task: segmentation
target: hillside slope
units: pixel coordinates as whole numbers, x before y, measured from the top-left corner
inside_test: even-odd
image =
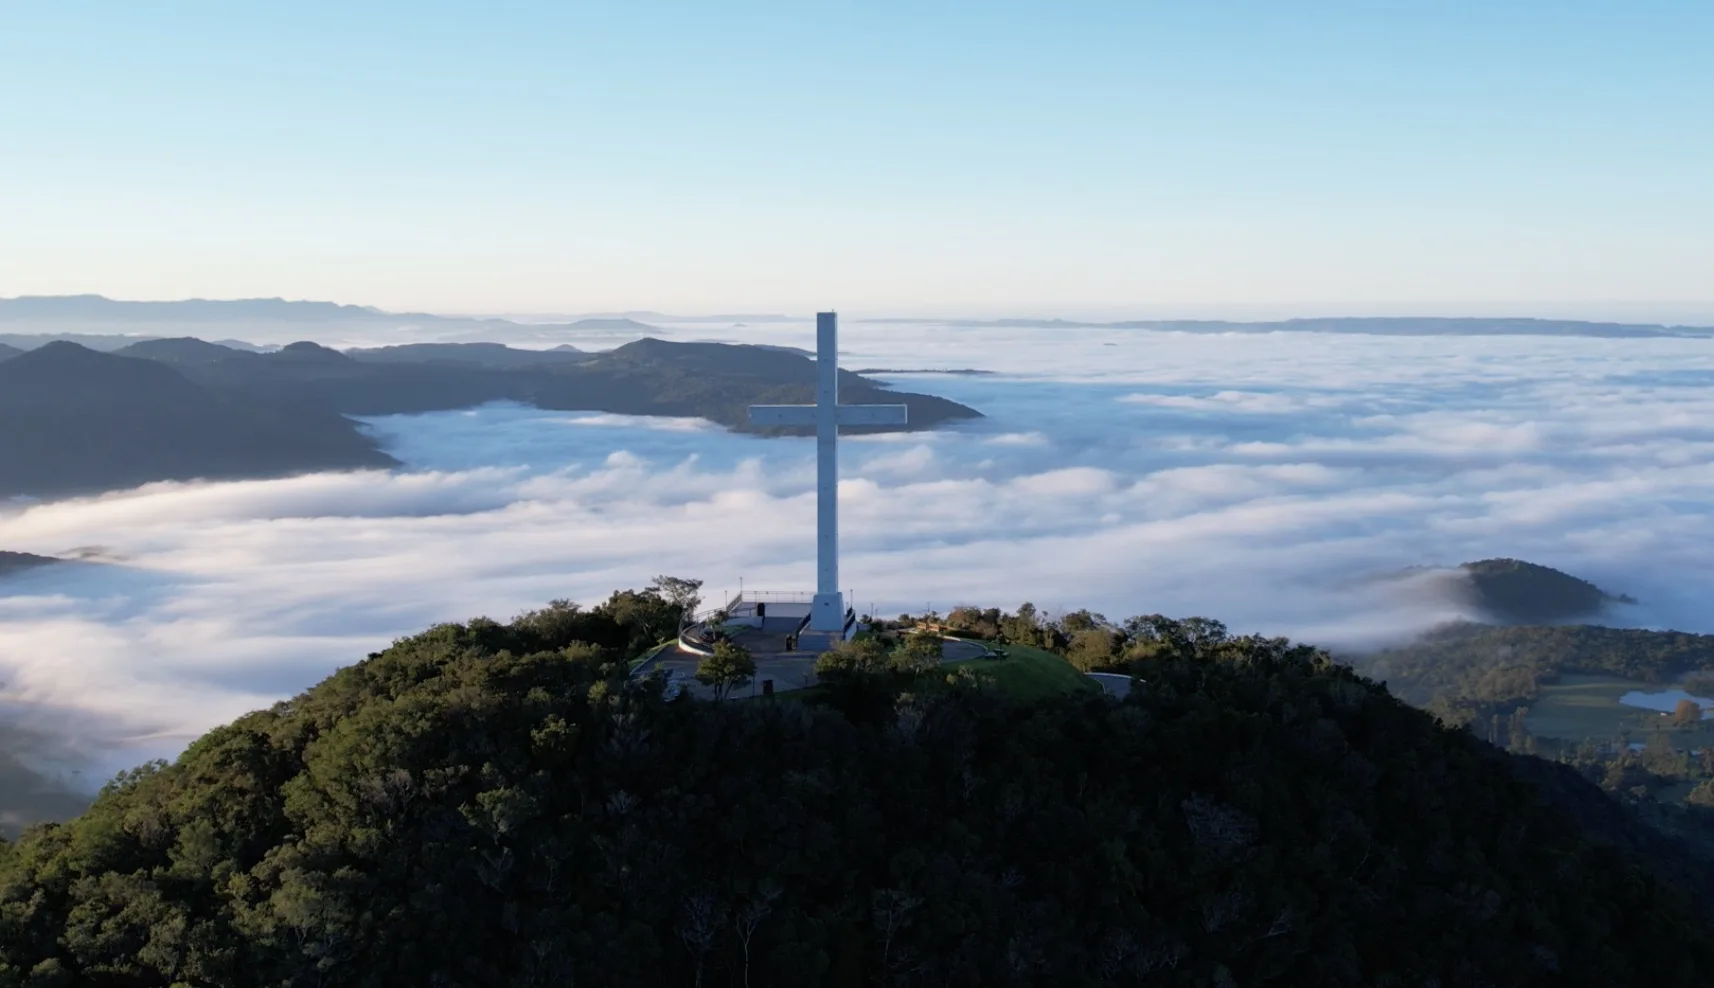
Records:
[[[564,609],[506,624],[443,625],[347,669],[294,700],[209,733],[172,766],[142,771],[110,788],[80,820],[34,829],[0,855],[0,976],[130,984],[519,985],[797,984],[1520,985],[1691,984],[1714,964],[1707,918],[1621,853],[1592,844],[1483,745],[1407,707],[1311,650],[1250,638],[1148,660],[1147,685],[1123,705],[1101,698],[1016,704],[969,680],[900,704],[877,726],[799,702],[665,702],[658,682],[625,680],[623,667],[575,641],[593,633],[587,613]]]

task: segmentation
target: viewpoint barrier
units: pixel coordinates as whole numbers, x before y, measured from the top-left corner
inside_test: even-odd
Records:
[[[679,634],[677,641],[678,648],[682,651],[703,657],[709,657],[714,654],[712,646],[705,643],[692,633],[703,626],[697,625],[683,631]]]

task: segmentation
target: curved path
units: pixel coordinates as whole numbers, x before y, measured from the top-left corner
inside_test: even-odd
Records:
[[[1105,692],[1109,695],[1123,700],[1131,691],[1133,680],[1131,676],[1127,675],[1108,673],[1092,672],[1085,674],[1097,681]]]
[[[943,653],[942,662],[947,663],[982,658],[990,654],[990,648],[981,642],[945,637],[943,641]]]

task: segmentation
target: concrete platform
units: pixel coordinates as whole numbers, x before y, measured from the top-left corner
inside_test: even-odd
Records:
[[[816,660],[840,639],[837,633],[802,630],[794,649],[785,648],[786,637],[796,631],[811,609],[808,602],[768,602],[759,626],[732,631],[731,640],[749,650],[758,668],[752,684],[732,692],[731,697],[762,696],[763,680],[773,680],[775,692],[784,692],[811,687],[817,684],[814,668]],[[701,656],[670,646],[641,664],[631,675],[639,677],[656,670],[667,676],[669,681],[699,697],[712,698],[713,691],[694,680]],[[987,650],[974,642],[945,641],[944,663],[980,658]],[[737,620],[754,618],[753,604],[746,602],[732,609],[732,617]]]

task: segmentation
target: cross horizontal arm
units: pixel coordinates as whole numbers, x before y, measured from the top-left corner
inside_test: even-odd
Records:
[[[816,424],[816,407],[811,405],[758,405],[749,407],[749,417],[751,424],[759,426],[812,426]]]
[[[859,404],[859,405],[839,405],[837,422],[841,425],[857,426],[864,425],[894,425],[908,423],[908,407],[904,405]]]

